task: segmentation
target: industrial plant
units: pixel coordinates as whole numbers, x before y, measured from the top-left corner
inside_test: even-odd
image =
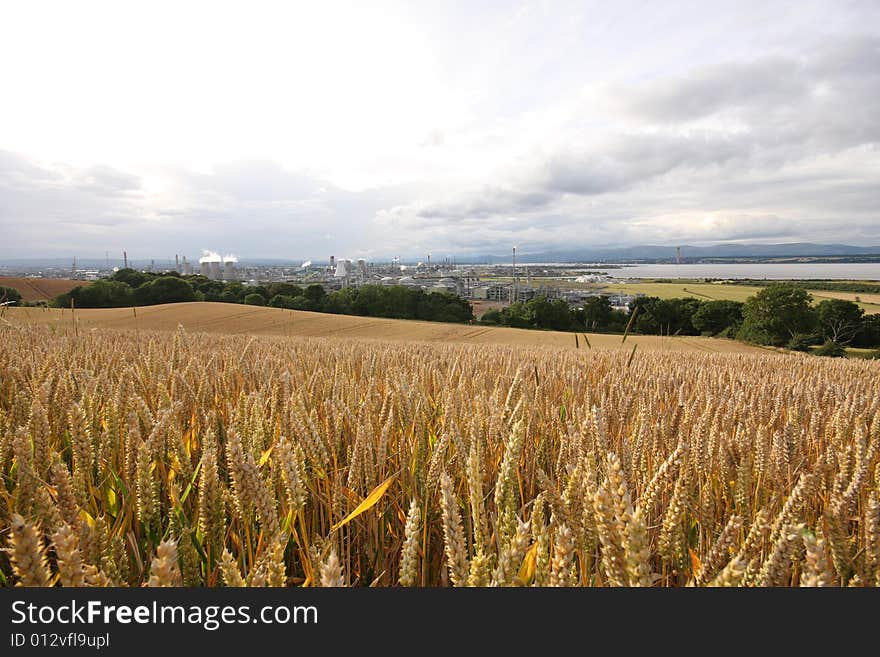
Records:
[[[510,262],[493,264],[457,263],[452,259],[433,259],[429,252],[423,260],[404,262],[399,256],[380,262],[331,255],[324,262],[308,260],[299,263],[273,264],[242,263],[236,255],[206,249],[194,261],[186,255],[175,255],[173,260],[130,260],[127,251],[115,267],[108,253],[104,262],[90,262],[88,269],[73,259],[73,266],[42,269],[40,276],[92,280],[112,275],[121,266],[148,272],[173,271],[184,276],[199,275],[214,281],[240,283],[245,286],[284,282],[305,286],[320,284],[327,292],[366,285],[399,286],[421,289],[428,293],[453,294],[472,301],[475,307],[497,307],[530,300],[540,296],[552,299],[562,299],[577,308],[590,297],[600,295],[609,297],[612,307],[626,310],[633,296],[610,293],[604,287],[621,279],[612,275],[621,265],[560,263],[518,265],[514,246]]]

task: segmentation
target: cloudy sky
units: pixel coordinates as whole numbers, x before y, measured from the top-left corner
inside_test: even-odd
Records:
[[[254,257],[371,257],[506,252],[513,243],[523,251],[592,246],[738,241],[880,243],[880,1],[638,2],[280,2],[111,2],[21,0],[2,4],[0,27],[0,258],[119,254],[159,258],[211,249]]]

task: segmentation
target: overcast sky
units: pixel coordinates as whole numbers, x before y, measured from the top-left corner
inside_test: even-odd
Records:
[[[311,2],[111,2],[22,0],[0,4],[0,257],[117,255],[126,248],[131,257],[198,256],[202,248],[254,257],[346,257],[507,252],[513,243],[525,252],[576,246],[705,243],[724,241],[880,243],[880,1],[638,2]]]

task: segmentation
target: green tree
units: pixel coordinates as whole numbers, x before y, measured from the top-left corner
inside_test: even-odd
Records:
[[[277,295],[292,297],[298,296],[303,294],[303,289],[299,286],[294,284],[282,282],[275,283],[271,283],[266,289],[270,299]]]
[[[859,330],[852,342],[853,346],[869,348],[880,347],[880,314],[864,315],[860,325]]]
[[[496,309],[490,309],[483,314],[480,319],[481,322],[489,324],[498,324],[502,323],[502,319],[500,311]]]
[[[639,297],[630,304],[632,311],[638,310],[635,321],[635,329],[638,333],[647,334],[678,335],[695,335],[699,333],[692,323],[692,318],[702,304],[699,300],[690,298],[660,299],[656,297]]]
[[[743,310],[743,324],[738,334],[740,338],[751,342],[776,346],[782,346],[799,333],[811,333],[816,325],[816,313],[810,306],[812,297],[805,289],[785,284],[773,284],[761,290],[746,301]]]
[[[842,344],[849,344],[860,330],[864,313],[863,309],[851,301],[839,299],[827,299],[820,302],[816,307],[816,312],[819,328],[823,337],[829,341]]]
[[[314,312],[320,311],[324,311],[323,306],[319,306],[317,302],[307,298],[305,295],[297,295],[299,296],[290,297],[291,301],[289,303],[289,309]],[[341,314],[351,314],[349,313],[338,313]]]
[[[324,298],[326,294],[324,289],[322,285],[316,284],[311,284],[304,290],[304,295],[309,299],[316,302],[321,302]]]
[[[97,280],[89,285],[76,288],[70,295],[74,300],[76,307],[89,308],[127,307],[135,304],[135,297],[134,292],[129,285],[123,282],[111,280]]]
[[[196,292],[203,296],[198,300],[211,301],[225,301],[223,295],[227,288],[223,282],[209,279],[200,275],[194,275],[183,278]]]
[[[715,300],[702,303],[694,314],[691,321],[696,330],[705,334],[716,335],[727,329],[738,329],[743,319],[743,302],[724,300]]]
[[[581,313],[579,313],[579,319],[586,330],[593,331],[607,329],[611,323],[613,310],[611,305],[610,300],[607,296],[594,296],[587,299],[583,304]]]
[[[232,281],[224,284],[223,290],[220,296],[221,302],[242,303],[243,299],[247,292],[247,288],[240,282],[236,281]]]
[[[257,293],[249,293],[244,298],[244,303],[247,305],[262,306],[266,306],[266,300],[261,294]]]
[[[545,297],[540,296],[526,303],[531,324],[537,328],[564,331],[570,330],[572,326],[572,314],[567,303],[562,300],[551,301]]]
[[[532,317],[526,306],[521,302],[517,302],[508,306],[501,311],[502,323],[505,325],[517,328],[532,328]]]
[[[133,289],[137,288],[152,279],[152,276],[143,272],[140,272],[131,268],[123,268],[116,271],[110,278],[110,280],[126,283],[128,285]]]
[[[135,297],[139,305],[149,305],[196,301],[194,288],[185,280],[179,277],[163,276],[143,284],[135,290]]]
[[[277,294],[268,301],[268,306],[276,308],[289,309],[294,308],[294,302],[297,297],[283,295]]]

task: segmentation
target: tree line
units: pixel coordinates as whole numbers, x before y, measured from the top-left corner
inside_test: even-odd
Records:
[[[511,305],[501,310],[490,310],[482,316],[482,323],[523,328],[620,333],[628,326],[631,332],[648,335],[702,335],[735,339],[757,344],[810,352],[818,345],[817,353],[828,355],[844,355],[846,346],[869,348],[880,348],[880,315],[865,315],[860,305],[848,300],[825,299],[813,307],[812,296],[799,285],[777,284],[767,286],[744,302],[724,300],[705,301],[692,298],[663,299],[647,296],[635,298],[629,305],[628,311],[613,309],[607,297],[591,297],[579,308],[572,308],[563,300],[551,301],[543,297]]]

